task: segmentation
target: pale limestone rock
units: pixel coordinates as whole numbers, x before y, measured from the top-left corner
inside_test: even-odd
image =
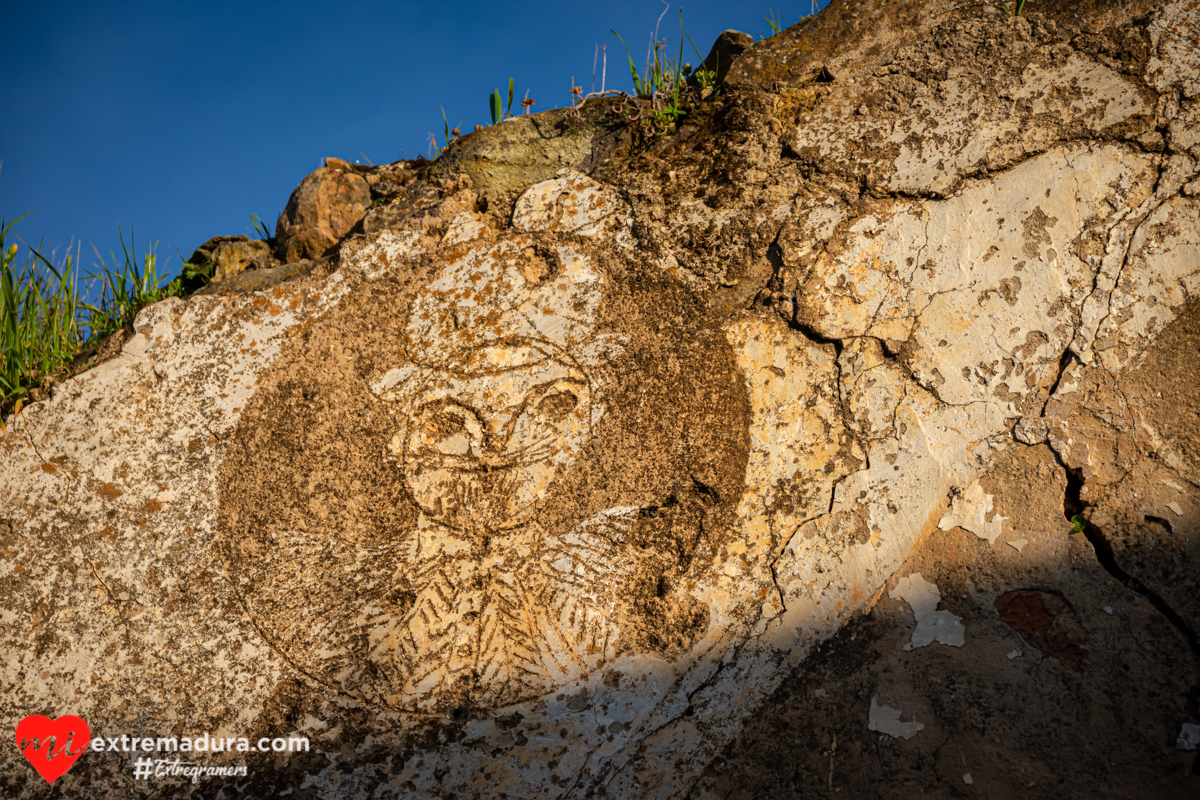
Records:
[[[938,523],[938,527],[943,530],[948,530],[954,527],[961,527],[972,532],[992,545],[1002,531],[1002,524],[1005,518],[993,513],[993,497],[985,493],[981,485],[976,481],[960,494],[954,497],[951,508]],[[988,515],[992,515],[991,520],[987,519]]]
[[[1023,444],[1034,445],[1044,442],[1048,435],[1048,424],[1040,417],[1023,416],[1014,427],[1014,437]]]
[[[529,231],[573,231],[585,236],[595,236],[629,226],[629,209],[616,192],[574,170],[565,167],[554,179],[536,184],[521,195],[514,210],[512,224],[515,229]]]
[[[925,728],[924,724],[914,720],[906,721],[901,721],[902,711],[886,705],[881,706],[877,704],[876,697],[872,697],[868,720],[868,730],[880,732],[896,738],[910,739]]]
[[[889,592],[889,596],[902,598],[911,606],[916,623],[910,642],[903,649],[908,650],[927,646],[935,642],[956,647],[965,646],[965,631],[961,623],[961,618],[946,610],[936,609],[941,600],[940,592],[934,584],[927,582],[918,572],[898,579],[896,588]]]
[[[853,116],[871,79],[833,84],[784,142],[745,144],[736,175],[778,187],[716,203],[647,182],[618,189],[568,169],[526,191],[515,203],[511,230],[493,230],[456,194],[440,243],[421,230],[369,232],[342,242],[339,268],[329,277],[250,296],[165,301],[142,311],[120,356],[70,381],[8,423],[0,469],[0,511],[10,527],[0,574],[14,590],[0,614],[0,715],[10,728],[28,709],[71,707],[95,722],[95,736],[209,726],[210,734],[243,735],[280,710],[290,685],[316,698],[283,732],[310,736],[329,757],[307,769],[305,785],[322,798],[493,795],[692,797],[696,778],[808,651],[870,605],[926,532],[959,525],[994,543],[1002,524],[977,479],[1001,448],[1046,440],[1086,477],[1106,464],[1066,418],[1045,408],[1080,401],[1087,370],[1131,365],[1198,290],[1196,200],[1180,193],[1196,180],[1193,5],[1175,1],[1153,15],[1149,84],[1185,95],[1161,103],[1171,154],[1151,148],[1160,101],[1122,72],[1065,47],[1018,38],[1031,57],[1002,103],[980,108],[984,85],[947,69],[904,116]],[[251,506],[231,527],[229,507],[288,456],[268,448],[285,432],[293,446],[334,418],[372,423],[328,445],[332,467],[250,498],[301,521],[267,542]],[[666,375],[714,421],[598,461],[608,430],[640,406],[633,392],[653,383],[637,370]],[[698,535],[686,569],[660,571],[666,626],[653,630],[628,607],[628,588],[662,553],[645,544],[673,507]],[[560,489],[575,468],[615,481],[642,462],[672,466],[689,458],[688,481],[632,499],[602,493],[570,524],[538,513],[587,492]],[[911,646],[963,643],[961,623],[938,606],[937,588],[909,575],[898,589],[918,619]],[[869,729],[908,739],[925,726],[872,699]],[[733,262],[771,295],[772,306],[711,297],[734,284]],[[338,472],[393,481],[383,498],[353,484],[322,489]],[[723,446],[738,455],[730,477],[704,473],[703,457]],[[638,314],[652,317],[635,335],[669,343],[630,366]],[[670,409],[643,423],[648,439],[688,415]],[[778,153],[825,166],[804,182]],[[123,787],[129,776],[98,768],[99,786]],[[653,283],[659,303],[627,300]],[[379,768],[384,749],[414,754]],[[1185,457],[1161,446],[1168,468]],[[329,334],[351,319],[355,336]],[[325,348],[305,362],[310,340]]]
[[[1194,32],[1200,28],[1200,10],[1191,0],[1174,0],[1163,7],[1151,20],[1149,30],[1154,51],[1147,66],[1146,80],[1158,90],[1163,91],[1174,85],[1180,86],[1187,97],[1200,96],[1200,60]]]

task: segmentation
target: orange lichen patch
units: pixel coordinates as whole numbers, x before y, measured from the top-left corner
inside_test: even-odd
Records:
[[[270,302],[268,305],[268,314],[272,316],[276,316],[282,312],[282,307],[278,304],[274,302]]]
[[[57,468],[54,464],[50,463],[44,463],[40,465],[40,470],[49,474],[53,475],[57,473]]]
[[[111,501],[122,495],[122,491],[118,489],[111,483],[105,483],[99,484],[99,488],[94,489],[94,491],[105,499]]]
[[[114,526],[109,525],[96,532],[96,536],[103,538],[109,538],[115,541],[116,539],[117,532]]]

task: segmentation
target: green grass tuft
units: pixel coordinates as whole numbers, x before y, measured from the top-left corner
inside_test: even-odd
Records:
[[[38,399],[54,379],[70,370],[77,354],[129,324],[143,307],[171,296],[182,296],[181,280],[163,281],[153,249],[139,262],[131,244],[128,249],[121,233],[122,261],[113,254],[111,266],[100,257],[96,270],[80,278],[78,255],[67,254],[56,267],[39,249],[24,243],[24,258],[12,228],[28,215],[10,221],[0,220],[0,421],[30,399]]]

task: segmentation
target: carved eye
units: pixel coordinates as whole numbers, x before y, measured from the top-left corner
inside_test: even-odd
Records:
[[[434,448],[443,455],[464,456],[470,452],[473,429],[478,429],[478,424],[472,425],[473,419],[470,411],[454,405],[448,405],[438,409],[431,409],[425,418],[423,426],[423,435],[425,446]]]
[[[427,428],[443,439],[466,431],[465,419],[458,413],[444,411],[435,415],[429,422]]]
[[[537,413],[550,421],[557,422],[563,420],[577,407],[579,401],[574,393],[565,389],[558,389],[550,392],[541,399],[537,406]]]

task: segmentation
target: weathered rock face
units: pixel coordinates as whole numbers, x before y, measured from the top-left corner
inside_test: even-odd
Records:
[[[728,30],[720,34],[701,65],[706,70],[712,73],[712,77],[717,84],[723,83],[731,68],[738,57],[753,46],[754,40],[751,35],[735,30]]]
[[[142,312],[122,353],[9,420],[0,470],[0,581],[11,602],[0,613],[4,725],[36,712],[79,713],[99,736],[309,736],[309,754],[212,754],[206,764],[247,763],[253,792],[315,797],[540,796],[672,797],[822,791],[888,796],[964,782],[953,756],[977,761],[981,785],[1013,793],[1074,752],[1054,726],[1068,709],[1115,708],[1069,729],[1124,751],[1102,770],[1093,751],[1079,762],[1083,797],[1113,785],[1190,789],[1170,749],[1196,687],[1195,532],[1200,493],[1194,410],[1200,240],[1196,127],[1199,8],[1192,2],[1097,9],[1085,29],[1069,9],[1010,19],[983,7],[847,4],[752,48],[731,68],[722,100],[697,109],[679,133],[598,180],[572,170],[524,175],[488,190],[489,176],[396,172],[357,234],[340,240],[335,270],[313,270],[263,292],[165,301]],[[188,784],[130,780],[128,760],[91,752],[61,781],[99,796],[187,794]],[[2,786],[13,797],[40,792],[19,753],[6,751]],[[369,178],[332,168],[311,180],[369,198]],[[1012,718],[1000,685],[1013,685],[1041,711]],[[851,748],[849,782],[834,784],[828,755]],[[948,699],[937,684],[963,672],[969,690]],[[1019,754],[1021,783],[992,766]],[[812,651],[833,636],[850,660]],[[1010,720],[985,726],[979,708]],[[1069,513],[1089,522],[1072,534]]]
[[[296,187],[277,223],[275,237],[275,247],[277,258],[286,263],[306,259],[320,258],[361,220],[371,202],[371,193],[367,180],[356,172],[343,170],[336,167],[322,167],[309,175]]]
[[[632,144],[632,136],[622,112],[626,104],[615,98],[592,99],[575,109],[558,109],[535,115],[514,117],[499,124],[465,136],[453,144],[431,167],[432,175],[450,178],[460,173],[468,175],[479,193],[519,191],[534,183],[552,178],[560,169],[570,168],[590,174],[613,167],[629,157]]]

